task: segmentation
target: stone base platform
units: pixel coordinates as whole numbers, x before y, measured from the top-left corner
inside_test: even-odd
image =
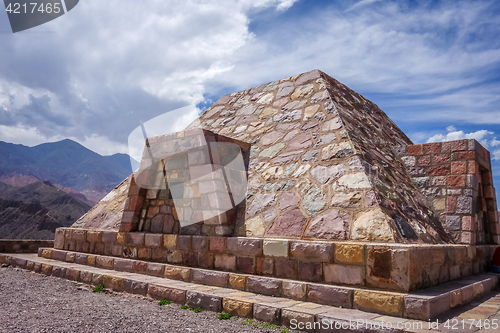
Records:
[[[50,275],[64,277],[79,281],[96,284],[104,283],[105,286],[116,290],[137,293],[136,288],[142,289],[141,293],[166,298],[172,301],[191,304],[186,295],[180,297],[177,290],[159,291],[145,289],[134,282],[126,282],[121,278],[113,278],[117,274],[121,276],[140,276],[143,281],[163,281],[168,284],[184,283],[188,285],[197,284],[208,286],[206,291],[219,290],[229,290],[237,295],[260,295],[266,299],[279,299],[287,304],[316,304],[312,308],[323,306],[360,310],[364,312],[415,320],[429,320],[464,305],[490,292],[497,286],[500,275],[485,274],[447,283],[439,286],[413,293],[402,293],[363,288],[359,288],[300,282],[298,281],[225,272],[120,258],[44,248],[39,250],[38,257],[34,254],[26,255],[16,255],[0,254],[0,262],[6,262]],[[219,311],[223,308],[205,304],[204,301],[198,301],[197,305],[210,310]],[[103,277],[93,275],[96,268]],[[253,314],[256,319],[272,321]],[[212,298],[206,295],[207,303]],[[238,315],[242,315],[242,310],[238,310]],[[92,273],[81,273],[87,271]]]

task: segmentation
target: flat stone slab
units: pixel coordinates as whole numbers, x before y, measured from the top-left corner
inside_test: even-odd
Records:
[[[39,257],[35,254],[0,254],[0,263],[7,263],[40,273],[96,285],[102,283],[111,290],[147,296],[158,299],[167,299],[174,302],[217,312],[224,311],[237,316],[251,318],[310,332],[330,332],[334,330],[349,332],[436,332],[434,328],[429,329],[429,320],[411,317],[416,315],[423,317],[438,313],[444,308],[450,311],[450,303],[445,304],[444,299],[450,301],[452,293],[466,293],[461,299],[470,301],[466,311],[458,315],[456,320],[467,319],[484,320],[491,317],[500,315],[500,293],[483,303],[471,303],[471,301],[495,287],[498,280],[498,275],[492,274],[478,276],[412,294],[403,295],[401,305],[412,304],[408,309],[415,312],[402,312],[407,318],[380,314],[380,310],[367,308],[368,312],[355,309],[340,308],[309,301],[298,301],[283,297],[268,296],[257,293],[216,286],[169,279],[161,277],[110,269]],[[377,303],[376,293],[385,293],[373,290],[373,304]],[[370,296],[368,289],[361,289]],[[468,289],[472,289],[472,297],[468,293]]]

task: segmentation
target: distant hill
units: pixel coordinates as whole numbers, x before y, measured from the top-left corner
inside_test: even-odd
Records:
[[[53,239],[54,235],[55,229],[59,227],[68,227],[81,216],[87,212],[91,207],[87,204],[74,198],[65,192],[57,188],[49,182],[39,181],[22,187],[16,187],[0,182],[0,239]]]
[[[29,183],[29,178],[48,181],[75,196],[72,190],[86,196],[79,199],[95,204],[123,180],[131,174],[133,170],[130,164],[130,156],[123,154],[117,154],[110,156],[102,156],[71,140],[67,139],[58,142],[41,144],[33,147],[28,147],[23,145],[8,143],[0,141],[0,181],[17,176],[26,176],[25,180]],[[20,179],[18,184],[12,185],[24,185]]]

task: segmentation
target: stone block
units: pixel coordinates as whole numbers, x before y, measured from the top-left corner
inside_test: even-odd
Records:
[[[360,286],[365,284],[364,279],[364,268],[361,266],[352,266],[333,264],[323,264],[324,280],[326,283],[339,284],[356,285],[360,285]]]
[[[96,266],[101,268],[112,269],[113,269],[114,265],[114,258],[110,257],[101,256],[97,256],[95,259]]]
[[[98,243],[102,242],[102,231],[92,230],[88,230],[87,233],[87,241],[93,243]]]
[[[67,253],[66,256],[65,261],[68,262],[73,262],[74,264],[76,253]]]
[[[209,238],[206,236],[193,236],[192,239],[192,249],[196,251],[208,251],[209,247]]]
[[[288,240],[276,239],[264,239],[263,244],[263,252],[264,256],[284,257],[288,257],[289,246],[289,242]]]
[[[186,291],[186,304],[194,309],[199,307],[205,310],[217,312],[222,312],[222,297],[202,292],[194,291]]]
[[[260,321],[267,322],[274,325],[281,325],[281,308],[274,306],[270,304],[266,304],[254,303],[253,306],[253,318]]]
[[[114,261],[114,270],[120,271],[133,272],[134,272],[134,261],[132,260],[119,258],[115,258]]]
[[[96,264],[96,257],[98,256],[94,255],[87,255],[87,264],[91,266],[95,266]]]
[[[286,259],[278,259],[274,261],[275,272],[275,276],[277,277],[291,279],[297,279],[298,274],[297,269],[297,262],[296,260]],[[272,275],[272,270],[271,273]]]
[[[261,275],[267,275],[269,276],[273,275],[274,271],[274,260],[270,258],[258,257],[256,259],[256,274]]]
[[[322,280],[322,263],[318,262],[305,262],[299,261],[298,264],[298,279],[302,281],[317,282],[321,282]]]
[[[332,243],[328,243],[305,241],[293,241],[290,245],[290,253],[291,257],[300,260],[304,261],[325,262],[332,262],[333,245]]]
[[[53,266],[52,269],[52,276],[53,276],[61,278],[65,278],[66,274],[66,268],[58,266]]]
[[[183,261],[182,259],[183,264],[187,266],[196,267],[198,266],[198,261],[197,263],[198,258],[197,254],[192,252],[183,252],[182,257],[183,257]]]
[[[331,286],[319,284],[309,284],[308,289],[307,298],[313,302],[328,305],[339,307],[348,308],[353,308],[353,297],[354,289],[347,287],[343,287]]]
[[[247,277],[247,283],[246,290],[250,292],[271,296],[281,296],[281,280],[270,278],[251,276]]]
[[[296,300],[302,301],[306,299],[307,293],[307,284],[305,283],[299,282],[283,281],[282,284],[282,290],[283,296]]]
[[[364,245],[360,244],[343,243],[339,243],[335,245],[335,258],[336,262],[345,263],[363,263],[364,259]]]
[[[191,268],[177,266],[169,265],[165,265],[164,272],[165,277],[171,279],[184,281],[188,281],[190,280]]]
[[[144,245],[145,235],[144,233],[130,232],[126,234],[126,244],[130,245],[134,245],[139,246]]]
[[[171,249],[175,249],[177,246],[177,239],[178,235],[168,234],[163,236],[164,238],[164,246],[167,248]]]
[[[223,254],[221,255],[215,255],[215,259],[214,266],[217,269],[225,271],[235,271],[236,269],[236,257],[231,255]]]
[[[210,269],[214,267],[214,256],[212,253],[206,252],[199,252],[198,255],[198,265],[201,269],[202,268]]]
[[[409,145],[407,148],[407,154],[410,155],[423,155],[423,145],[421,144],[417,145]]]
[[[81,271],[80,274],[80,280],[85,283],[89,284],[93,283],[92,282],[93,273],[88,271]]]
[[[137,294],[141,295],[146,296],[148,291],[148,283],[129,279],[124,279],[123,284],[123,291],[124,291],[131,294]]]
[[[177,249],[184,250],[190,250],[191,248],[191,240],[192,236],[188,235],[179,235],[177,238]]]
[[[110,288],[114,291],[122,291],[123,289],[124,279],[120,277],[111,275],[103,275],[103,284],[106,288]]]
[[[364,311],[373,312],[395,316],[402,316],[403,312],[403,300],[404,294],[395,293],[389,292],[385,292],[370,290],[356,290],[354,293],[353,304],[355,308]]]
[[[22,258],[15,257],[11,257],[10,262],[13,266],[24,268],[25,268],[27,264],[27,260]],[[63,275],[62,277],[64,277]]]
[[[57,228],[55,232],[54,248],[57,249],[62,249],[64,248],[65,234],[64,229],[60,228]]]
[[[404,302],[405,312],[407,317],[412,319],[425,320],[433,319],[445,312],[450,311],[450,294],[446,293],[441,295],[432,297],[426,296],[410,295],[404,296]]]
[[[102,284],[103,284],[104,275],[97,273],[93,273],[92,276],[91,284],[95,286]]]
[[[68,279],[74,281],[80,281],[80,270],[71,268],[67,268],[66,271],[66,279]]]
[[[67,251],[57,250],[53,250],[51,259],[55,260],[64,261],[66,260],[66,257]]]
[[[253,314],[253,301],[249,299],[240,298],[232,297],[224,297],[222,305],[225,312],[234,315],[245,318],[252,318]]]
[[[208,270],[198,269],[192,269],[191,274],[193,284],[194,283],[198,283],[213,286],[223,287],[227,287],[229,282],[229,273],[224,272],[220,272]]]
[[[163,239],[163,235],[159,234],[145,234],[145,246],[147,247],[154,248],[158,248],[162,246]]]
[[[148,286],[148,294],[155,298],[162,299],[166,299],[173,302],[178,303],[184,304],[186,301],[186,291],[180,288],[176,288],[172,286],[166,286],[149,283]]]
[[[182,263],[183,259],[182,257],[182,253],[183,252],[174,250],[172,251],[168,251],[167,256],[167,262],[173,264],[177,264]]]
[[[53,258],[52,257],[53,250],[51,249],[41,249],[41,257],[49,259]]]
[[[254,256],[258,256],[262,255],[262,240],[253,238],[241,237],[229,237],[226,239],[227,243],[227,251],[234,254],[239,255]]]
[[[465,183],[466,178],[465,175],[451,175],[447,177],[447,186],[450,187],[465,187],[466,185],[466,181]]]
[[[102,242],[107,243],[112,243],[116,242],[117,237],[117,233],[116,231],[112,231],[106,230],[108,231],[102,231],[101,238]]]
[[[281,314],[282,319],[281,322],[282,326],[290,327],[295,328],[301,331],[314,332],[314,329],[307,329],[307,327],[314,328],[315,316],[316,315],[303,312],[295,311],[290,309],[284,308]]]
[[[53,269],[52,265],[46,264],[42,264],[41,269],[41,273],[47,275],[51,275],[52,273],[52,269]]]
[[[140,247],[137,252],[137,257],[140,259],[146,260],[150,260],[151,258],[151,248],[141,247]]]
[[[148,262],[146,268],[146,273],[149,275],[156,276],[160,276],[158,277],[164,276],[164,269],[165,265],[158,263],[156,263]]]
[[[462,293],[461,289],[450,290],[450,306],[451,308],[455,308],[461,306],[462,304]]]
[[[246,280],[247,275],[229,273],[229,285],[233,288],[241,290],[245,290]]]
[[[210,237],[209,245],[210,247],[210,251],[215,252],[225,252],[226,250],[226,237]]]
[[[78,242],[85,242],[86,240],[86,230],[76,229],[74,229],[72,235],[72,240],[74,240]]]
[[[237,257],[237,271],[248,274],[254,274],[255,272],[255,258],[251,257]]]

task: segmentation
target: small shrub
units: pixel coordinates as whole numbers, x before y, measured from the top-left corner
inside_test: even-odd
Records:
[[[97,293],[103,292],[104,290],[104,286],[105,285],[101,284],[97,286],[92,290],[92,292]]]
[[[272,330],[279,329],[280,327],[280,326],[273,324],[269,324],[271,323],[267,322],[260,325],[263,327],[263,328]]]
[[[247,319],[247,320],[242,322],[241,324],[243,325],[252,324],[253,322],[253,320],[251,319]]]
[[[162,306],[171,304],[171,301],[170,301],[166,299],[163,299],[159,301],[158,304],[158,305]]]
[[[288,333],[290,330],[287,328],[285,327],[281,329],[281,333]]]
[[[190,308],[186,305],[183,305],[179,307],[182,309],[186,309]]]
[[[202,311],[204,310],[200,307],[199,307],[195,309],[194,308],[193,312],[198,313],[204,312]]]
[[[223,313],[221,312],[217,318],[217,319],[222,320],[227,320],[231,318],[232,316],[228,313]]]

